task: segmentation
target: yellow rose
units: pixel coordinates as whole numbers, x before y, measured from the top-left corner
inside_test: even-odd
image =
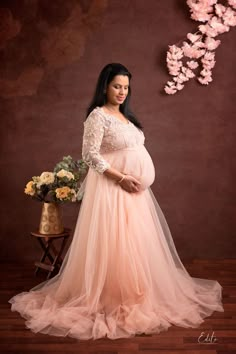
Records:
[[[70,179],[74,179],[74,175],[70,172],[64,169],[61,169],[58,173],[57,171],[57,176],[61,178],[66,177],[70,180]]]
[[[29,181],[26,186],[24,190],[24,192],[25,194],[33,196],[35,193],[35,191],[33,187],[34,183],[33,181]]]
[[[56,194],[56,197],[61,200],[68,198],[69,194],[70,194],[71,190],[69,187],[65,186],[64,187],[58,188],[55,190]]]

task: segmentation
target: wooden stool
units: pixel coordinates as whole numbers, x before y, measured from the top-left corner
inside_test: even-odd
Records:
[[[49,235],[42,234],[37,231],[38,232],[31,232],[30,235],[37,238],[38,241],[40,245],[44,252],[43,253],[41,258],[39,262],[35,262],[36,269],[35,272],[35,276],[39,272],[40,268],[48,271],[47,279],[49,279],[56,268],[58,268],[57,270],[59,271],[61,265],[63,260],[62,259],[62,253],[64,249],[68,239],[70,237],[71,231],[69,228],[65,228],[63,233],[59,234],[47,234]],[[54,245],[54,241],[58,240],[61,239],[62,241],[59,250],[56,249]],[[51,264],[44,263],[46,258],[48,258]]]

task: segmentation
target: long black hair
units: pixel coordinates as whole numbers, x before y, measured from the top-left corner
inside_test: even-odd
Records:
[[[117,63],[110,63],[105,66],[100,73],[93,98],[87,110],[87,117],[92,111],[92,110],[98,106],[101,107],[107,102],[106,92],[108,84],[111,82],[116,75],[124,75],[128,76],[130,82],[132,76],[126,67],[121,64]],[[142,130],[143,127],[129,107],[129,103],[131,94],[131,88],[129,84],[128,93],[123,103],[119,107],[120,112],[129,120],[140,129]]]

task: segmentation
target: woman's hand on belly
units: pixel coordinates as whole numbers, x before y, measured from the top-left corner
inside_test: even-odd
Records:
[[[141,182],[136,179],[136,178],[132,176],[127,174],[123,180],[119,183],[122,188],[128,192],[131,193],[139,192],[141,189]]]
[[[130,174],[125,174],[114,168],[110,167],[104,171],[104,175],[109,178],[115,180],[121,187],[122,188],[128,192],[131,193],[139,192],[141,189],[141,182]],[[125,176],[125,178],[123,179],[121,178]],[[119,181],[122,179],[122,180],[120,183]]]

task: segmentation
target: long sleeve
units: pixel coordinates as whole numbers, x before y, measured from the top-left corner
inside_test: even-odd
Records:
[[[102,141],[104,134],[104,118],[92,111],[84,123],[84,130],[82,148],[82,157],[85,163],[90,167],[96,170],[97,172],[102,173],[107,169],[111,167],[109,163],[103,158],[99,152]]]

